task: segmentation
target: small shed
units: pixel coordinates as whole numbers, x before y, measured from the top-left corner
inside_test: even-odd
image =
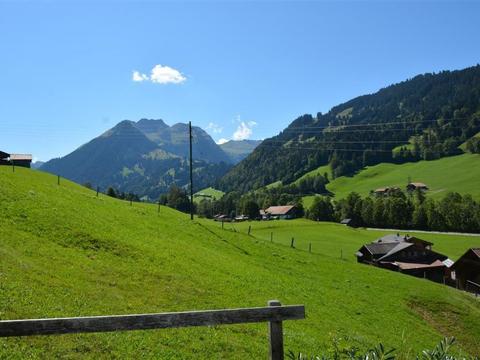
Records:
[[[412,182],[408,184],[406,188],[407,188],[407,191],[413,191],[418,190],[425,191],[429,189],[427,185],[423,183],[419,182]]]
[[[480,248],[471,248],[464,254],[452,265],[451,270],[451,275],[453,280],[455,280],[459,289],[472,291],[476,292],[480,292]]]
[[[31,168],[32,156],[31,154],[10,154],[10,155],[9,159],[11,164],[22,167]]]
[[[342,220],[341,220],[340,224],[351,227],[358,227],[359,225],[358,221],[355,221],[355,219],[347,218]]]

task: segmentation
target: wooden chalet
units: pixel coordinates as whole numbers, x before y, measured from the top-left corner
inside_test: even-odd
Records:
[[[279,219],[293,219],[297,217],[297,209],[295,205],[288,205],[284,206],[271,206],[268,208],[264,210],[264,213],[270,217],[268,218]]]
[[[17,166],[30,168],[31,166],[32,159],[32,155],[28,154],[11,154],[1,151],[0,152],[0,165],[13,165]]]
[[[406,187],[407,191],[413,191],[418,190],[425,191],[429,189],[427,185],[423,183],[419,182],[410,182]]]
[[[464,290],[471,291],[476,293],[480,293],[480,248],[471,248],[455,262],[451,268],[451,275],[453,280],[455,280],[457,288]]]
[[[440,282],[444,282],[449,268],[453,262],[445,255],[432,251],[432,243],[412,236],[396,234],[391,234],[383,237],[369,244],[362,246],[356,254],[358,262],[364,263],[408,274],[413,276],[427,278],[433,281]]]

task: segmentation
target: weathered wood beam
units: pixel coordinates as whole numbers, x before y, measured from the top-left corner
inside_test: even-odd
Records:
[[[278,323],[285,320],[305,319],[305,309],[303,305],[281,306],[273,306],[267,307],[183,312],[162,313],[156,314],[124,315],[85,317],[16,320],[0,320],[0,337],[5,337],[39,335],[100,332],[155,329],[230,324],[265,322]]]

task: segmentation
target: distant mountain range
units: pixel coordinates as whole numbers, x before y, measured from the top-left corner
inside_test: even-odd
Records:
[[[152,200],[157,199],[160,194],[166,192],[171,185],[186,186],[189,180],[187,159],[189,152],[188,124],[179,123],[169,127],[163,120],[142,119],[137,122],[124,120],[106,132],[62,158],[53,159],[40,166],[41,170],[56,174],[82,184],[88,183],[94,187],[98,186],[103,190],[110,186],[125,192],[132,192]],[[224,151],[203,129],[194,126],[192,130],[194,167],[194,188],[199,189],[212,185],[236,163],[254,149],[255,141],[230,142]]]
[[[231,140],[220,145],[220,147],[229,157],[231,162],[235,164],[239,162],[248,156],[262,141],[260,140]]]
[[[299,117],[278,135],[264,141],[246,158],[229,171],[219,182],[220,190],[246,192],[279,181],[287,185],[309,171],[328,164],[331,168],[333,177],[353,174],[363,167],[385,162],[401,163],[422,160],[430,160],[463,153],[462,145],[472,141],[470,148],[477,148],[471,139],[480,132],[480,65],[461,70],[419,75],[413,78],[380,90],[376,93],[358,97],[334,107],[326,114],[319,113],[314,116],[307,114]]]

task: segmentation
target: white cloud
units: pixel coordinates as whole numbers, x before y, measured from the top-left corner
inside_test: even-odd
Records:
[[[222,133],[223,129],[221,126],[212,122],[210,122],[207,126],[207,130],[211,130],[212,132],[217,134]]]
[[[178,84],[183,82],[188,79],[179,71],[175,69],[168,66],[163,66],[159,64],[155,65],[151,71],[150,76],[147,75],[138,71],[133,71],[132,80],[135,82],[152,81],[150,82],[161,84],[170,84],[168,83]]]
[[[224,139],[226,138],[222,138],[217,141],[215,142],[219,145],[223,144],[225,143],[229,141],[230,140]]]
[[[257,125],[257,123],[253,121],[246,122],[242,121],[240,121],[240,123],[237,128],[233,135],[233,139],[236,140],[245,140],[250,138],[253,132],[253,127]]]
[[[135,82],[140,82],[149,80],[148,76],[145,74],[141,73],[138,71],[133,71],[132,80]]]
[[[178,84],[184,82],[186,79],[186,77],[182,75],[179,71],[168,66],[163,66],[158,63],[151,71],[150,80],[155,83],[166,84],[171,83]]]

